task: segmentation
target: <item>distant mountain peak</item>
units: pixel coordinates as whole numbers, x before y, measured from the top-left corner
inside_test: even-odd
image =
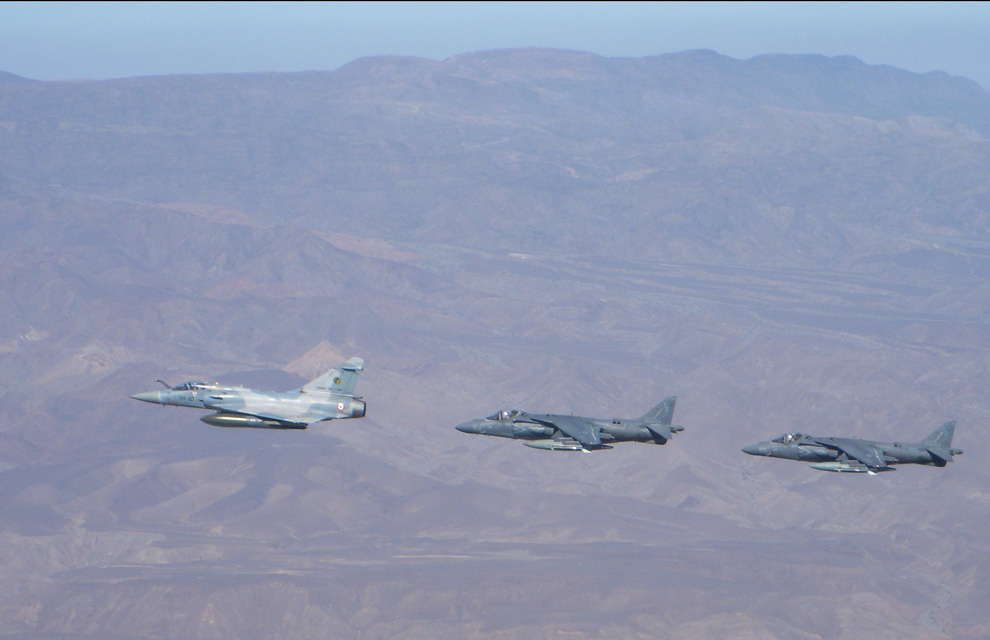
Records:
[[[24,77],[5,71],[0,71],[0,84],[13,83],[37,83],[39,81]]]

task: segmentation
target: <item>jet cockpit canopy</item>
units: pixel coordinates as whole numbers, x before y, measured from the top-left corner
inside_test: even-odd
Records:
[[[519,414],[518,410],[512,409],[507,410],[502,410],[494,414],[487,417],[486,420],[498,421],[505,420],[513,418]]]
[[[778,438],[773,440],[773,442],[787,444],[791,444],[803,438],[803,434],[797,433],[792,434],[786,434]]]
[[[186,391],[211,388],[212,385],[204,382],[196,381],[190,381],[169,388],[173,391]]]

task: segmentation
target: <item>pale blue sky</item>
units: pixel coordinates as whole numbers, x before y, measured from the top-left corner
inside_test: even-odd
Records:
[[[644,56],[706,47],[739,59],[766,53],[851,54],[870,64],[887,64],[917,72],[936,70],[969,77],[990,88],[990,2],[723,2],[701,3],[586,2],[483,3],[303,2],[147,2],[0,2],[0,69],[34,79],[105,78],[167,74],[268,71],[332,70],[360,57],[385,54],[411,55],[440,60],[460,53],[487,49],[535,46],[574,49],[609,56]]]

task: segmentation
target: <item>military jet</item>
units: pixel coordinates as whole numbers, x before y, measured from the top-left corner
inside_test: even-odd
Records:
[[[312,423],[335,419],[365,417],[367,403],[353,393],[359,374],[363,369],[363,359],[354,357],[298,389],[283,392],[254,390],[242,387],[227,387],[218,383],[188,382],[174,386],[158,380],[166,389],[133,394],[134,399],[157,404],[206,409],[216,412],[200,418],[205,423],[220,427],[264,428],[271,429],[305,429]]]
[[[566,415],[544,414],[532,414],[515,410],[502,410],[484,419],[476,419],[459,425],[455,428],[460,432],[518,439],[526,446],[551,451],[588,451],[613,448],[611,443],[626,441],[649,442],[662,445],[671,439],[673,433],[683,431],[683,427],[671,424],[676,398],[672,396],[667,398],[639,419],[600,419]]]
[[[953,455],[960,455],[964,452],[950,447],[956,424],[953,420],[939,427],[920,443],[882,442],[851,438],[810,436],[797,433],[784,435],[771,441],[761,442],[741,449],[749,455],[764,456],[811,462],[811,468],[823,471],[865,473],[875,475],[879,472],[894,470],[892,464],[918,464],[942,467],[953,460]]]

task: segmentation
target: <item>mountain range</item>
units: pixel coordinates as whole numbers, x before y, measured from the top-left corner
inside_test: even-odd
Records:
[[[968,79],[868,65],[852,57],[770,55],[740,61],[706,50],[642,58],[607,58],[575,51],[523,49],[469,53],[441,61],[396,57],[364,58],[331,72],[146,77],[104,81],[39,82],[0,72],[0,576],[0,636],[14,638],[738,638],[986,638],[990,585],[990,506],[986,386],[990,357],[990,94]],[[358,387],[369,415],[296,432],[219,429],[202,424],[193,410],[158,409],[127,398],[164,380],[206,379],[271,389],[292,389],[352,355],[367,361]],[[588,455],[535,451],[511,441],[458,434],[453,425],[503,408],[609,417],[638,417],[668,394],[679,396],[674,421],[687,429],[664,447],[631,443]],[[962,456],[945,468],[906,467],[875,477],[821,473],[801,464],[751,458],[739,448],[786,432],[916,441],[952,418]]]

